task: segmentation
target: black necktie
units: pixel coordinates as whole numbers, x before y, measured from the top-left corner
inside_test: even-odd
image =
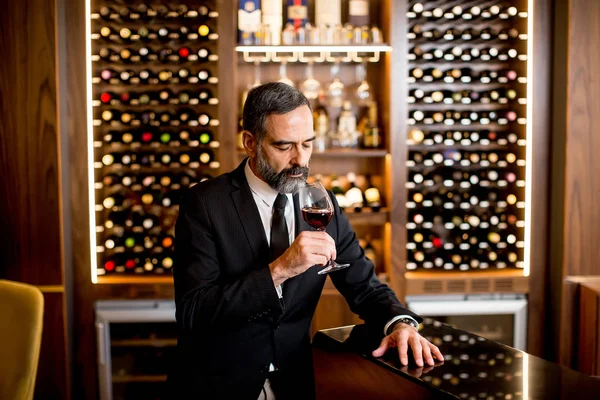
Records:
[[[273,213],[270,240],[271,256],[271,260],[274,260],[280,257],[289,247],[289,234],[287,224],[285,218],[285,209],[288,199],[285,194],[278,194],[273,206]]]

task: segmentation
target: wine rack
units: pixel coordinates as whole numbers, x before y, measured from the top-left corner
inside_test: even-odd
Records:
[[[168,279],[173,265],[173,232],[181,191],[216,174],[220,168],[218,42],[216,2],[199,1],[148,3],[112,1],[92,2],[90,10],[90,36],[91,122],[93,138],[93,167],[96,240],[96,267],[92,277],[92,282],[112,281],[116,278],[131,279]]]
[[[526,1],[409,1],[407,14],[409,46],[408,63],[408,119],[407,200],[406,243],[408,275],[422,271],[455,271],[468,272],[483,271],[524,271],[526,255],[526,208],[532,206],[526,202],[527,134],[527,117],[528,13]]]

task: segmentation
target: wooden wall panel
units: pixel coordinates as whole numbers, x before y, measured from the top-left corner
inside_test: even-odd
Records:
[[[554,8],[552,80],[552,132],[551,136],[552,148],[552,156],[549,169],[551,174],[549,228],[550,236],[549,240],[548,269],[547,278],[549,282],[546,292],[545,302],[546,306],[546,332],[559,332],[565,322],[561,314],[561,294],[563,289],[564,221],[566,133],[567,88],[568,40],[569,15],[567,0],[556,0]],[[557,335],[544,335],[545,348],[544,357],[552,361],[558,360],[558,349],[562,344],[562,338]]]
[[[0,242],[0,265],[5,269],[0,272],[1,277],[39,286],[44,293],[45,305],[43,331],[35,393],[35,398],[70,399],[67,357],[68,351],[64,286],[63,228],[61,190],[61,158],[60,149],[57,59],[57,13],[55,0],[26,0],[22,2],[4,2],[0,16],[0,53],[2,60],[0,76],[0,216],[5,234]]]
[[[237,91],[237,55],[234,49],[237,43],[237,18],[233,12],[220,12],[217,29],[219,33],[218,51],[219,55],[219,98],[220,104],[218,117],[220,122],[219,133],[219,139],[221,146],[219,153],[221,167],[218,173],[224,173],[233,170],[239,163],[237,152],[236,135],[238,128],[236,111],[239,107],[240,100]],[[218,0],[217,5],[218,10],[227,10],[231,5],[229,0]]]
[[[70,163],[69,168],[72,229],[73,267],[73,310],[75,323],[73,329],[73,399],[96,399],[98,391],[97,386],[96,352],[93,303],[94,299],[94,290],[91,280],[89,209],[94,206],[88,203],[87,150],[86,67],[85,61],[86,47],[85,37],[86,27],[85,0],[64,0],[67,39],[66,53],[61,59],[66,60],[68,67],[67,97],[66,102],[68,121],[68,139]]]
[[[598,333],[599,315],[598,292],[588,285],[582,285],[580,291],[578,335],[577,363],[576,369],[584,374],[593,375],[598,375]]]
[[[4,2],[0,16],[0,53],[2,60],[0,71],[0,193],[0,216],[6,236],[0,242],[0,264],[7,269],[1,273],[5,278],[37,285],[59,285],[63,283],[62,270],[62,242],[60,188],[60,165],[57,104],[57,72],[55,48],[56,43],[55,0],[27,0],[23,2]]]
[[[532,111],[528,118],[532,128],[532,150],[530,164],[532,178],[530,183],[532,197],[528,200],[532,209],[531,218],[530,274],[528,316],[528,329],[527,352],[537,356],[542,356],[544,349],[546,303],[548,283],[548,249],[549,235],[548,231],[549,221],[549,178],[551,123],[550,124],[552,90],[551,79],[552,42],[546,38],[551,37],[553,12],[551,0],[534,0],[533,5],[533,30],[530,37],[534,44],[530,60],[532,64],[532,97]]]
[[[600,265],[598,261],[600,254],[600,211],[597,205],[600,200],[600,178],[597,173],[600,166],[600,139],[596,133],[600,122],[600,100],[597,95],[600,90],[600,53],[597,49],[600,43],[600,3],[583,0],[555,0],[555,43],[553,99],[554,104],[553,131],[551,242],[550,294],[547,298],[549,323],[548,331],[557,333],[549,336],[550,344],[546,358],[559,361],[564,365],[576,367],[578,357],[573,351],[577,344],[577,333],[565,333],[564,323],[572,319],[572,314],[580,305],[572,298],[577,297],[580,290],[565,282],[566,277],[579,275],[600,276]],[[584,326],[591,321],[579,321],[578,326]]]
[[[358,316],[351,311],[346,301],[333,286],[333,284],[328,280],[329,285],[324,289],[313,318],[311,326],[311,339],[318,330],[337,327],[365,323]]]
[[[68,374],[67,351],[67,338],[65,332],[66,325],[65,314],[65,298],[63,293],[44,293],[44,314],[42,343],[35,391],[36,398],[45,399],[67,399],[71,398],[68,386],[69,378]]]
[[[391,260],[392,264],[391,287],[402,302],[405,295],[405,281],[404,277],[407,253],[405,245],[407,232],[405,227],[407,218],[405,185],[407,177],[406,162],[408,155],[408,150],[406,145],[408,110],[406,99],[408,95],[408,60],[406,56],[409,51],[407,20],[405,16],[408,9],[408,0],[391,0],[384,3],[385,7],[384,14],[389,14],[388,24],[381,27],[384,32],[388,32],[389,43],[394,50],[386,56],[385,75],[387,84],[380,88],[383,92],[383,98],[387,100],[387,104],[382,104],[382,110],[386,110],[382,116],[384,125],[389,131],[388,137],[390,141],[389,151],[393,156],[389,161],[388,170],[390,187],[393,192],[390,208],[391,234]]]
[[[600,1],[571,0],[569,4],[568,67],[566,154],[565,188],[564,275],[591,275],[600,274],[600,248],[598,244],[600,240],[600,182],[600,137],[597,130],[600,125],[600,59]]]
[[[589,375],[600,375],[600,276],[575,276],[566,278],[563,287],[563,322],[560,332],[560,353],[559,362],[563,365]]]

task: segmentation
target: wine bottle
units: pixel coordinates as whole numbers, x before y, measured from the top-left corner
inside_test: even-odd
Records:
[[[249,45],[254,44],[256,33],[260,31],[262,13],[260,5],[260,0],[239,0],[238,7],[238,43],[245,45]]]
[[[161,200],[161,203],[163,207],[169,207],[180,204],[179,203],[179,191],[177,190],[173,190],[164,194],[164,195]]]
[[[412,19],[413,18],[417,18],[421,16],[424,10],[424,6],[422,2],[418,2],[413,4],[410,10],[407,14],[408,17]]]
[[[379,148],[381,145],[381,135],[379,130],[378,121],[378,116],[377,103],[373,101],[369,106],[368,110],[368,114],[367,121],[363,135],[363,148]]]
[[[208,82],[211,77],[211,73],[207,70],[206,69],[202,69],[197,73],[197,77],[200,83],[204,83]]]
[[[338,136],[346,137],[348,141],[352,140],[356,133],[356,128],[357,124],[356,117],[352,110],[352,104],[347,100],[343,102],[342,112],[340,114],[338,121]],[[347,147],[352,147],[350,146],[344,146]]]
[[[351,172],[347,174],[347,178],[350,185],[350,187],[345,194],[346,201],[347,203],[347,207],[353,208],[354,212],[361,212],[364,205],[363,194],[362,190],[356,186],[355,182],[356,178],[355,174]]]
[[[315,18],[316,26],[321,27],[325,26],[332,27],[341,25],[341,0],[315,0]],[[288,7],[288,13],[289,11],[289,5]],[[300,27],[296,27],[297,30]],[[301,26],[304,27],[305,25]]]
[[[286,0],[287,8],[286,6],[287,19],[287,23],[291,24],[294,30],[296,30],[303,26],[303,29],[308,21],[308,0]]]
[[[113,11],[111,7],[107,6],[102,6],[99,10],[99,14],[102,19],[107,20],[111,20],[111,16],[113,13]]]
[[[262,0],[262,23],[268,27],[268,32],[263,32],[268,34],[270,40],[264,40],[265,44],[272,45],[281,45],[281,38],[283,19],[283,12],[282,1],[278,0]]]
[[[340,185],[338,178],[334,175],[332,178],[331,186],[331,190],[332,192],[335,196],[339,206],[343,209],[347,207],[348,207],[348,202],[347,200],[344,192]]]
[[[200,131],[198,134],[198,143],[202,145],[209,145],[213,140],[213,136],[212,132],[208,131],[204,130],[206,131]]]
[[[369,9],[369,4],[368,0],[349,0],[348,21],[351,25],[356,26],[365,26],[370,24]]]
[[[316,146],[319,151],[324,150],[327,145],[326,141],[329,130],[329,116],[327,110],[324,105],[324,94],[319,94],[318,101],[316,106],[313,110],[313,122],[315,135],[317,138],[317,142]]]
[[[367,188],[364,192],[364,203],[374,212],[379,212],[382,206],[381,197],[380,193],[377,187],[373,186],[371,175],[367,173],[366,177],[367,183]]]
[[[366,240],[366,244],[364,247],[365,257],[370,260],[373,264],[374,265],[374,269],[377,270],[377,254],[372,244],[371,237],[367,236]]]
[[[207,165],[211,163],[214,157],[213,152],[207,149],[203,149],[199,154],[198,157],[199,162],[203,165]]]

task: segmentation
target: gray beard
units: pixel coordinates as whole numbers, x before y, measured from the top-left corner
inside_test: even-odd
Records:
[[[283,170],[279,173],[273,169],[267,161],[262,152],[260,144],[259,143],[256,159],[256,164],[257,170],[264,180],[276,191],[283,194],[288,193],[294,194],[302,187],[306,186],[306,181],[309,175],[309,167],[296,166]],[[294,178],[290,177],[289,174],[296,175],[302,173],[302,177]]]

